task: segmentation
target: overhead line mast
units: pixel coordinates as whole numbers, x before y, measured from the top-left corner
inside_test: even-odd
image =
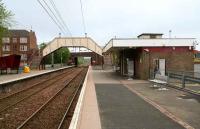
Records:
[[[85,37],[87,35],[86,28],[85,20],[83,11],[83,7],[82,0],[78,0],[80,1],[81,11],[82,17],[82,21]]]

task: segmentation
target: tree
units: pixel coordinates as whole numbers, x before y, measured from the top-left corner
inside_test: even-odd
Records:
[[[47,45],[46,43],[42,43],[39,45],[39,49],[42,51]]]
[[[49,56],[48,54],[45,58],[45,63],[47,64],[51,64],[51,53]],[[41,54],[43,50],[47,45],[47,44],[43,42],[43,44],[42,42],[39,46],[40,52]]]
[[[68,48],[61,48],[57,50],[54,52],[54,62],[55,64],[64,63],[66,64],[68,61],[70,56],[70,52]],[[52,54],[50,54],[46,56],[45,59],[45,63],[47,64],[51,64],[52,56]],[[47,45],[46,43],[45,43],[41,43],[39,46],[41,53],[43,50]]]
[[[3,0],[0,0],[0,40],[5,33],[6,33],[8,28],[12,26],[11,25],[15,22],[12,20],[14,15],[13,14],[11,11],[7,10],[5,6],[2,1]]]
[[[54,63],[67,63],[69,59],[70,55],[70,52],[68,48],[60,48],[59,50],[55,51],[54,56]]]
[[[61,48],[57,50],[53,53],[54,55],[54,63],[57,64],[63,63],[67,64],[68,61],[70,56],[70,52],[68,48]],[[52,56],[52,54],[50,54],[46,56],[45,59],[45,63],[47,64],[51,64]],[[40,47],[44,47],[47,45],[41,44]]]

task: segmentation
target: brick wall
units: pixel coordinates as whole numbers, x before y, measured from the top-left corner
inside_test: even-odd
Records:
[[[154,60],[157,59],[165,59],[166,63],[166,71],[172,70],[175,71],[193,71],[194,69],[193,56],[193,52],[192,48],[190,51],[189,47],[177,47],[174,49],[171,47],[161,47],[157,48],[145,48],[129,49],[125,49],[123,54],[122,50],[120,54],[121,55],[120,59],[122,60],[122,55],[124,55],[124,65],[127,65],[126,58],[133,58],[135,67],[134,69],[135,77],[142,79],[148,79],[150,75],[150,69],[152,72],[155,67]],[[124,66],[124,72],[126,75],[127,71],[127,67],[125,66]],[[145,51],[144,49],[148,49],[150,51]],[[121,70],[123,68],[122,66]]]
[[[190,48],[188,47],[184,47],[186,48],[176,48],[174,51],[171,47],[169,52],[168,48],[160,48],[160,51],[151,51],[151,48],[149,52],[150,53],[143,51],[141,54],[143,59],[141,60],[143,61],[142,64],[143,68],[141,69],[141,73],[140,78],[144,79],[148,79],[150,73],[148,72],[153,71],[153,70],[155,66],[154,60],[157,59],[165,59],[166,63],[166,71],[192,71],[194,70],[193,55],[193,51],[188,49]],[[149,63],[150,61],[150,65],[149,67]],[[150,56],[150,60],[149,58]],[[150,67],[150,70],[149,69]]]
[[[29,35],[30,41],[30,49],[37,49],[37,39],[35,33],[36,32],[30,31]]]

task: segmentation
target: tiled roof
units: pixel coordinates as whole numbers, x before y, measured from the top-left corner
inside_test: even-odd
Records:
[[[29,31],[25,30],[9,30],[8,32],[8,36],[16,37],[14,36],[19,37],[17,36],[24,37],[28,37],[29,35]]]

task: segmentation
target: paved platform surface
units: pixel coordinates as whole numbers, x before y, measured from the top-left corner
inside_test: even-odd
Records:
[[[102,129],[182,129],[184,128],[160,112],[155,108],[146,102],[141,98],[132,92],[127,88],[121,84],[120,80],[123,80],[120,77],[115,75],[115,73],[103,71],[93,71],[93,75],[96,89],[97,97],[100,113],[101,123]]]
[[[102,129],[183,129],[183,127],[173,121],[172,120],[161,113],[155,108],[146,102],[145,101],[122,85],[120,84],[96,84],[96,88],[98,104],[99,104],[101,120],[102,124]]]
[[[101,125],[100,121],[99,110],[96,97],[95,85],[94,85],[92,73],[91,69],[89,69],[89,71],[86,85],[85,92],[82,103],[81,110],[79,114],[79,118],[76,129],[101,129]]]
[[[157,89],[151,88],[151,83],[147,81],[141,80],[133,80],[129,81],[125,78],[121,77],[115,73],[111,71],[93,70],[93,75],[96,91],[98,104],[100,113],[101,123],[102,129],[172,129],[189,128],[191,129],[196,128],[200,128],[199,123],[200,112],[199,98],[178,90],[170,88],[166,91],[160,91]],[[182,99],[186,97],[188,99]]]
[[[178,90],[172,88],[166,87],[169,90],[164,91],[160,91],[156,88],[151,88],[150,86],[151,84],[147,81],[142,81],[134,80],[130,81],[126,80],[123,80],[122,83],[132,90],[136,92],[141,94],[141,95],[146,97],[159,105],[164,108],[177,117],[186,122],[190,125],[196,129],[200,129],[200,97]]]
[[[33,70],[29,73],[25,73],[13,74],[6,74],[0,75],[0,83],[2,83],[13,80],[20,78],[23,78],[28,76],[35,75],[49,71],[50,70]]]
[[[49,72],[58,70],[59,69],[67,68],[68,67],[72,67],[70,66],[64,66],[66,67],[58,68],[51,69],[45,70],[31,70],[30,73],[26,73],[12,74],[6,74],[0,75],[0,84],[1,84],[13,81],[22,79],[30,77],[35,76]]]

